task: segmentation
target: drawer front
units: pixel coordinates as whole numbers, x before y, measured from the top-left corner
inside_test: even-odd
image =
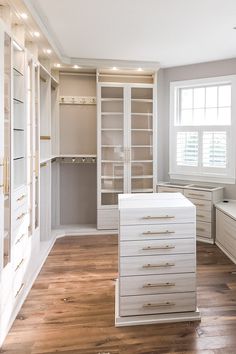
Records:
[[[196,214],[197,223],[198,221],[209,222],[209,224],[212,220],[212,213],[208,211],[202,210],[197,209]]]
[[[196,235],[201,237],[210,238],[212,237],[211,227],[211,223],[197,221],[196,230]]]
[[[204,200],[198,199],[188,198],[196,207],[197,211],[200,210],[209,211],[207,212],[212,212],[212,202],[208,200]]]
[[[184,195],[188,198],[194,198],[198,199],[207,200],[211,201],[212,199],[212,193],[208,191],[197,190],[191,189],[185,189],[184,191]]]
[[[235,257],[236,257],[236,221],[231,218],[228,216],[222,213],[221,224],[221,234],[220,236],[218,231],[217,233],[217,237],[220,242],[226,249],[229,253]]]
[[[175,187],[159,186],[158,187],[158,193],[182,193],[183,195],[183,189]]]
[[[146,225],[157,224],[169,224],[178,223],[195,222],[195,208],[193,205],[192,207],[182,208],[171,208],[169,207],[145,209],[124,209],[120,210],[120,225],[137,225],[142,224]]]
[[[18,219],[17,222],[15,220],[13,231],[12,238],[12,242],[14,242],[15,243],[18,239],[20,237],[27,232],[28,233],[29,220],[29,216],[28,213],[26,213],[21,217],[23,218]],[[21,216],[24,212],[22,211],[20,211],[19,216]],[[17,215],[19,214],[14,214]]]
[[[25,284],[24,281],[24,269],[22,266],[16,273],[13,282],[13,294],[14,298],[13,300],[18,298],[18,297],[23,290]]]
[[[153,274],[162,274],[181,273],[185,273],[187,269],[188,273],[192,273],[196,271],[196,267],[195,254],[186,254],[184,255],[167,255],[149,256],[127,257],[121,257],[119,267],[120,265],[120,276],[144,275]]]
[[[196,243],[195,238],[191,238],[193,239],[165,240],[134,241],[132,242],[120,242],[120,257],[131,256],[139,256],[169,254],[176,254],[195,253],[195,247]]]
[[[19,267],[24,257],[24,252],[27,242],[28,235],[27,234],[27,230],[21,234],[19,234],[16,238],[16,240],[12,248],[12,258],[13,270],[16,271]]]
[[[120,296],[145,295],[154,294],[186,292],[195,291],[196,285],[196,277],[195,273],[185,273],[181,274],[174,274],[156,275],[142,276],[124,277],[120,277],[119,283],[120,287]]]
[[[118,229],[118,224],[119,214],[118,209],[111,209],[109,210],[103,209],[97,211],[97,228],[100,229]]]
[[[175,239],[190,238],[195,237],[196,231],[196,223],[185,223],[187,224],[182,224],[160,225],[149,225],[127,226],[120,226],[119,235],[121,241],[147,240],[164,240]]]
[[[27,204],[24,204],[24,205],[13,212],[13,230],[15,230],[20,224],[24,223],[25,220],[27,215],[28,215],[27,208]]]
[[[128,316],[143,315],[154,314],[183,312],[194,311],[196,310],[196,294],[193,292],[187,292],[185,293],[163,294],[157,295],[144,295],[136,296],[120,297],[120,316]]]
[[[16,210],[21,207],[25,204],[27,204],[27,187],[23,186],[25,187],[20,188],[20,189],[13,193],[13,210]]]

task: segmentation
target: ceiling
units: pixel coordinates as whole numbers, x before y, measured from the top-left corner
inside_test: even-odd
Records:
[[[217,60],[236,57],[236,32],[233,28],[236,24],[236,0],[115,0],[23,0],[38,16],[38,20],[47,32],[49,38],[62,56],[68,58],[80,58],[159,62],[162,67],[168,67]]]

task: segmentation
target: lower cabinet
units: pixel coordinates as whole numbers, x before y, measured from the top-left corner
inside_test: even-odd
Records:
[[[217,206],[216,215],[216,243],[227,256],[235,263],[236,263],[236,201],[230,201],[229,204],[227,202],[226,209],[224,204],[220,202]]]
[[[166,203],[162,196],[156,194],[155,198],[151,197],[149,202],[145,195],[139,195],[140,200],[129,200],[128,195],[119,196],[119,278],[117,282],[116,301],[116,326],[132,325],[165,322],[191,320],[199,320],[200,316],[197,309],[196,296],[196,231],[195,206],[184,197],[173,198]],[[165,204],[170,206],[163,209]]]

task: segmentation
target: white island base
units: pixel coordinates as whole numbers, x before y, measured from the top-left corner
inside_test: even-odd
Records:
[[[165,323],[169,323],[195,321],[201,321],[201,317],[198,307],[195,312],[183,312],[164,314],[143,315],[131,316],[125,316],[123,317],[119,316],[119,281],[117,278],[115,286],[115,327],[142,325],[158,324]]]

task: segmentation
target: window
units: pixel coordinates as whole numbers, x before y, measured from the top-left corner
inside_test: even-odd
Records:
[[[235,144],[236,136],[235,125],[236,113],[235,109],[236,99],[235,95],[236,91],[236,76],[221,77],[196,80],[192,80],[181,82],[172,82],[170,88],[170,177],[177,179],[235,183]]]

